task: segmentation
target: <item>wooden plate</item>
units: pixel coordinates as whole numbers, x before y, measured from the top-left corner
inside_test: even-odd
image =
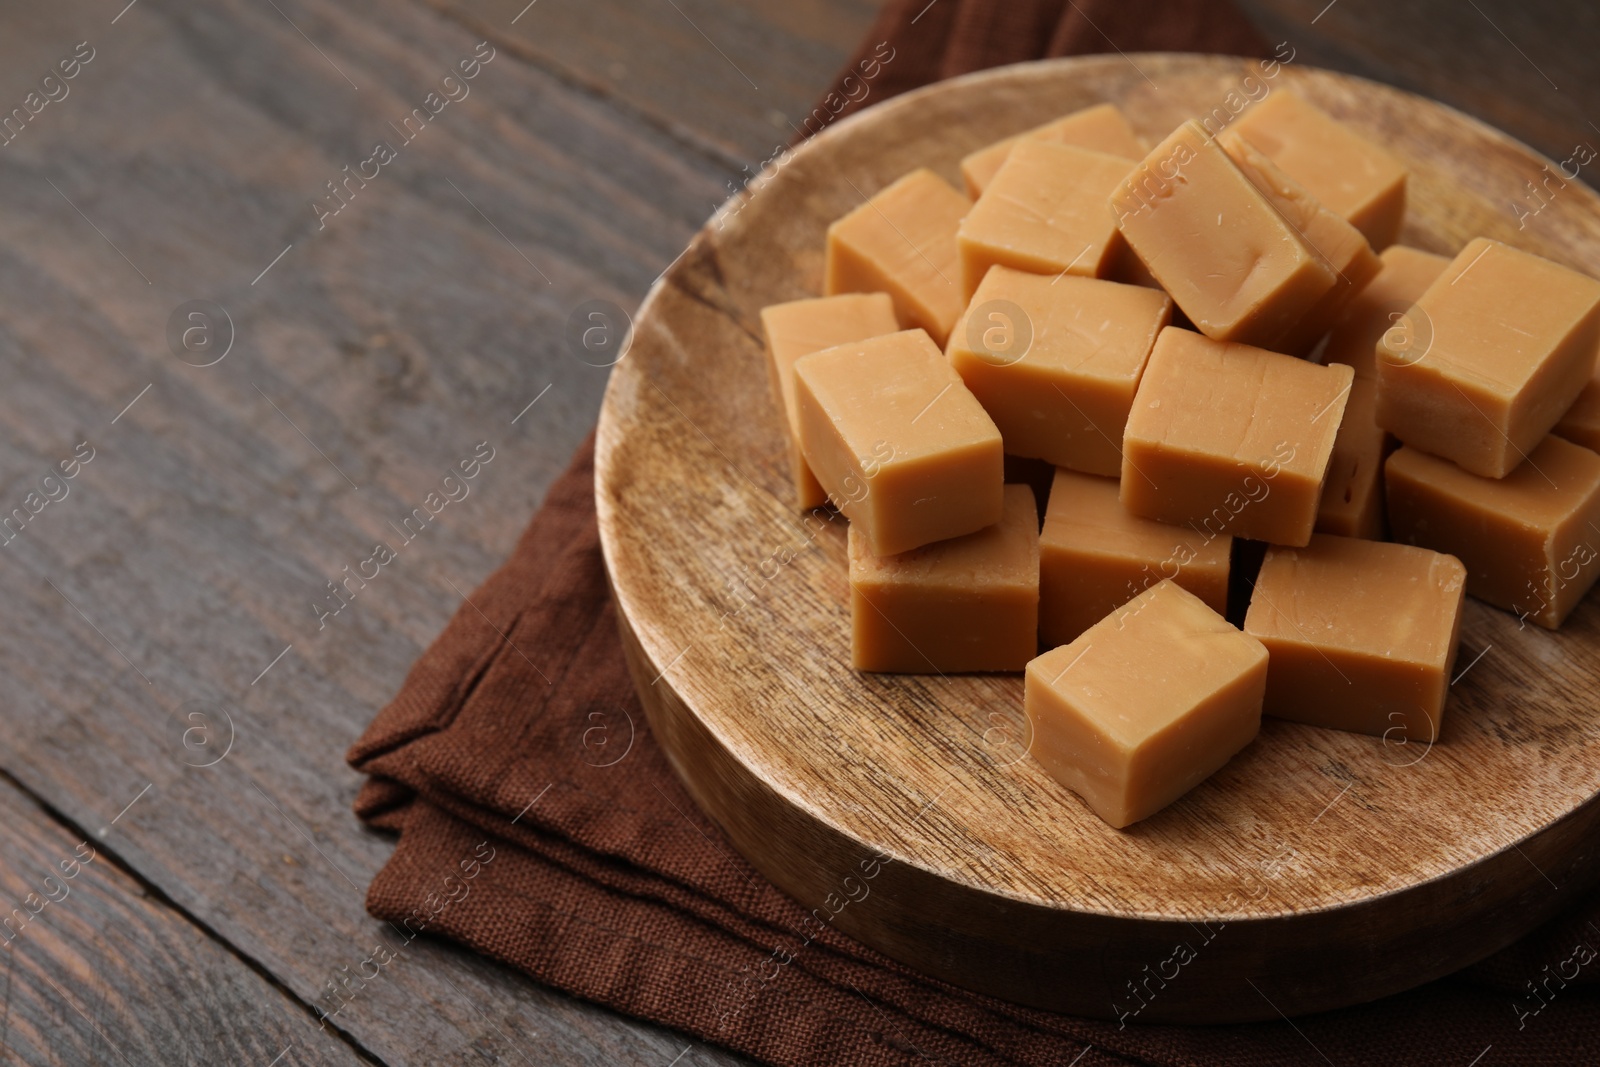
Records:
[[[1319,1010],[1377,998],[1449,973],[1508,944],[1595,881],[1600,755],[1594,720],[1600,617],[1592,598],[1554,635],[1470,600],[1442,740],[1431,749],[1267,719],[1258,739],[1214,777],[1162,813],[1124,832],[1109,829],[1027,757],[1021,676],[874,676],[851,671],[843,519],[802,521],[792,508],[779,412],[770,396],[757,313],[766,304],[819,294],[825,225],[906,171],[926,163],[955,182],[960,156],[1002,136],[1094,102],[1116,102],[1152,144],[1184,118],[1289,86],[1400,154],[1413,169],[1405,243],[1448,254],[1482,233],[1600,275],[1600,197],[1573,181],[1520,227],[1513,209],[1548,162],[1502,134],[1443,106],[1371,82],[1288,65],[1267,80],[1255,63],[1229,58],[1137,54],[1050,61],[972,75],[897,98],[823,131],[716,215],[643,302],[630,350],[612,376],[600,421],[596,491],[601,535],[633,672],[655,733],[696,800],[754,865],[808,909],[893,958],[962,986],[1039,1007],[1143,1021],[1237,1021]]]

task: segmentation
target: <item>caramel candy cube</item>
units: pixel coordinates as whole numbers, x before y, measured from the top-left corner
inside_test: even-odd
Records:
[[[1456,558],[1422,548],[1318,534],[1303,548],[1269,548],[1253,592],[1243,631],[1263,643],[1269,655],[1264,714],[1318,726],[1430,743],[1438,738],[1459,635],[1467,569]]]
[[[794,364],[802,453],[832,502],[860,529],[874,555],[885,556],[977,531],[1001,520],[1004,454],[998,429],[924,331],[910,330],[831,348],[802,357]]]
[[[798,507],[803,511],[824,505],[827,496],[800,452],[798,404],[795,391],[793,365],[799,358],[815,351],[898,331],[891,299],[884,293],[842,295],[794,301],[762,309],[761,320],[767,344],[768,366],[775,398],[785,414],[790,466]]]
[[[1381,267],[1376,276],[1352,298],[1331,333],[1323,355],[1323,362],[1347,364],[1353,367],[1357,378],[1376,379],[1376,349],[1380,340],[1394,328],[1396,335],[1390,342],[1397,352],[1410,352],[1426,340],[1411,333],[1405,314],[1450,263],[1450,258],[1395,244],[1380,254]]]
[[[1339,274],[1314,250],[1196,122],[1183,123],[1118,185],[1111,198],[1112,211],[1128,244],[1201,333],[1214,339],[1266,346],[1278,343],[1334,289]]]
[[[1287,545],[1306,545],[1314,529],[1325,476],[1354,375],[1348,366],[1322,366],[1250,346],[1213,341],[1184,329],[1169,327],[1159,335],[1138,390],[1125,432],[1121,488],[1122,504],[1134,514],[1159,521],[1189,525],[1195,530]]]
[[[1353,382],[1333,447],[1315,525],[1315,532],[1382,541],[1385,527],[1384,514],[1383,463],[1392,446],[1392,438],[1375,422],[1376,386],[1372,381],[1356,378]]]
[[[1077,147],[1027,139],[1015,145],[1005,162],[961,224],[958,235],[963,293],[970,297],[990,267],[997,264],[1044,275],[1074,274],[1086,277],[1099,277],[1117,256],[1117,229],[1105,210],[1106,199],[1127,174],[1131,161]]]
[[[995,266],[986,275],[946,348],[951,364],[999,427],[1007,453],[1113,477],[1120,471],[1122,436],[1137,386],[1158,332],[1170,322],[1172,303],[1163,292],[1142,287],[1068,275],[1053,278]]]
[[[861,671],[905,673],[944,673],[1023,670],[1036,653],[1039,600],[1039,531],[1033,492],[1026,485],[1006,485],[1001,522],[982,530],[888,557],[872,554],[858,525],[849,526],[848,545],[852,632],[852,666]]]
[[[1545,438],[1526,461],[1501,480],[1468,474],[1453,463],[1404,446],[1386,461],[1385,479],[1392,538],[1456,556],[1467,566],[1466,593],[1551,630],[1559,627],[1600,575],[1600,455],[1554,436]]]
[[[1261,191],[1302,239],[1328,262],[1338,276],[1333,288],[1275,345],[1275,350],[1301,355],[1312,348],[1333,325],[1354,295],[1368,285],[1380,270],[1381,261],[1358,229],[1315,199],[1301,184],[1285,173],[1264,154],[1242,139],[1229,140],[1224,137],[1218,141],[1247,178]]]
[[[1101,819],[1119,829],[1156,813],[1211,775],[1257,736],[1269,658],[1259,641],[1235,629],[1212,608],[1174,582],[1162,580],[1070,642],[1029,662],[1025,676],[1025,709],[1032,731],[1030,751],[1056,780],[1079,795]]]
[[[1502,478],[1518,465],[1568,410],[1594,372],[1600,345],[1600,283],[1565,267],[1487,238],[1471,241],[1407,312],[1407,331],[1421,336],[1421,342],[1400,344],[1393,329],[1380,340],[1377,362],[1378,422],[1406,444],[1452,460],[1471,473]]]
[[[1600,451],[1600,368],[1584,386],[1578,397],[1552,430],[1555,434],[1591,450]]]
[[[1405,211],[1407,171],[1399,159],[1294,93],[1279,90],[1244,112],[1220,135],[1223,140],[1243,139],[1267,155],[1285,172],[1306,187],[1316,199],[1360,229],[1374,249],[1384,250],[1398,238]]]
[[[1121,507],[1116,480],[1057,469],[1050,491],[1040,542],[1040,638],[1047,648],[1068,643],[1146,589],[1166,579],[1174,580],[1221,615],[1227,611],[1232,539],[1228,534],[1211,534],[1136,517]]]
[[[1008,157],[1015,144],[1022,140],[1037,140],[1069,145],[1128,159],[1129,165],[1145,155],[1147,149],[1133,131],[1122,112],[1112,104],[1101,104],[1084,109],[987,146],[964,157],[960,165],[968,194],[974,200],[978,199]]]
[[[882,190],[828,227],[824,285],[825,295],[853,292],[886,292],[892,298],[899,322],[903,327],[923,329],[942,346],[964,303],[956,241],[957,228],[972,205],[962,194],[928,169],[917,169]]]

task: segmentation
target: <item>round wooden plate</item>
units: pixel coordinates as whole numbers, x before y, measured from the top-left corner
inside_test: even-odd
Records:
[[[1404,243],[1448,254],[1482,233],[1600,275],[1600,197],[1573,181],[1520,228],[1513,208],[1549,162],[1506,136],[1445,107],[1375,83],[1288,64],[1266,79],[1257,63],[1217,57],[1136,54],[1050,61],[976,74],[901,96],[823,131],[719,211],[644,301],[627,355],[613,372],[599,424],[596,486],[600,531],[634,677],[656,736],[697,802],[761,872],[818,916],[894,958],[963,987],[1046,1008],[1129,1020],[1227,1022],[1314,1011],[1377,998],[1449,973],[1508,944],[1595,881],[1600,752],[1594,720],[1600,620],[1593,598],[1554,634],[1469,599],[1442,739],[1430,748],[1265,719],[1259,737],[1215,776],[1163,812],[1123,832],[1109,828],[1027,756],[1021,676],[875,676],[850,670],[844,521],[794,512],[779,413],[770,395],[758,316],[763,305],[820,294],[825,226],[910,169],[928,164],[959,185],[957,162],[968,151],[1081,106],[1113,101],[1152,144],[1186,118],[1290,87],[1390,148],[1412,167]]]

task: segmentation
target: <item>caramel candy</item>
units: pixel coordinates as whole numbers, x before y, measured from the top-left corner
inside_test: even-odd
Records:
[[[956,241],[957,229],[972,204],[959,192],[928,169],[917,169],[882,190],[828,227],[824,290],[827,295],[851,292],[887,292],[892,299],[901,326],[923,329],[942,346],[964,303]]]
[[[1116,188],[1110,202],[1122,236],[1200,332],[1213,339],[1268,346],[1280,341],[1333,290],[1339,276],[1332,266],[1306,242],[1196,122],[1183,123]]]
[[[1545,438],[1526,461],[1501,480],[1471,475],[1450,462],[1405,446],[1390,456],[1384,470],[1392,538],[1456,556],[1467,566],[1467,593],[1551,630],[1560,626],[1600,574],[1596,561],[1600,533],[1600,455],[1554,436]]]
[[[1122,435],[1137,386],[1157,334],[1170,321],[1172,305],[1165,293],[1141,287],[1069,275],[1052,278],[996,266],[988,272],[946,347],[952,365],[999,427],[1007,453],[1113,477],[1120,471]]]
[[[831,348],[802,357],[794,364],[802,452],[821,485],[852,524],[859,524],[874,555],[885,556],[977,531],[1001,520],[1004,454],[998,429],[923,330],[910,330]]]
[[[1146,148],[1135,134],[1120,110],[1109,103],[1084,109],[987,146],[964,157],[960,165],[968,195],[976,201],[1006,160],[1015,144],[1022,140],[1039,140],[1078,147],[1128,159],[1129,165],[1145,155]]]
[[[1555,434],[1591,450],[1600,451],[1600,369],[1585,385],[1576,400],[1552,430]]]
[[[1316,532],[1372,540],[1382,540],[1385,526],[1384,515],[1383,462],[1392,446],[1392,438],[1375,422],[1376,386],[1372,381],[1356,378],[1352,383],[1329,463],[1315,525]]]
[[[1595,371],[1600,344],[1600,282],[1549,261],[1483,237],[1470,242],[1406,313],[1407,327],[1422,340],[1399,344],[1393,329],[1380,340],[1377,362],[1378,422],[1406,444],[1452,460],[1471,473],[1500,478],[1517,466],[1567,411]]]
[[[1396,241],[1404,218],[1407,170],[1394,155],[1291,92],[1279,90],[1246,111],[1219,136],[1225,143],[1238,138],[1248,142],[1271,158],[1281,169],[1307,188],[1317,200],[1361,230],[1374,249],[1382,250]]]
[[[1318,534],[1306,548],[1271,547],[1256,582],[1243,631],[1263,643],[1269,655],[1264,713],[1317,726],[1431,743],[1438,738],[1459,634],[1466,570],[1459,560],[1427,549]]]
[[[1105,210],[1106,199],[1132,166],[1129,160],[1081,148],[1035,140],[1023,140],[1017,144],[959,228],[962,292],[970,297],[990,267],[997,264],[1025,271],[1053,276],[1066,273],[1089,277],[1099,277],[1115,259],[1118,245],[1117,229]]]
[[[1070,642],[1029,662],[1025,677],[1025,709],[1032,731],[1031,753],[1056,780],[1079,795],[1098,816],[1120,829],[1156,813],[1210,776],[1257,735],[1267,674],[1267,652],[1257,640],[1235,629],[1205,603],[1172,581],[1161,581]]]
[[[1036,653],[1039,600],[1039,538],[1034,493],[1025,485],[1006,485],[1001,522],[983,530],[888,557],[874,556],[857,524],[849,527],[848,544],[852,631],[852,665],[859,671],[906,673],[944,673],[1023,670]]]
[[[1339,276],[1332,289],[1276,344],[1275,350],[1302,355],[1327,333],[1355,294],[1365,288],[1379,272],[1382,263],[1361,232],[1342,217],[1321,204],[1300,184],[1279,168],[1266,155],[1241,139],[1219,141],[1237,166],[1265,196],[1306,243],[1327,261]]]
[[[1121,500],[1129,511],[1150,519],[1190,525],[1194,530],[1289,545],[1306,545],[1314,528],[1325,476],[1354,375],[1347,366],[1322,366],[1250,346],[1213,341],[1189,331],[1169,326],[1159,335],[1134,402],[1124,437]]]
[[[1220,614],[1227,610],[1232,537],[1147,520],[1130,514],[1120,505],[1116,480],[1058,469],[1051,487],[1040,542],[1040,638],[1047,648],[1070,642],[1113,611],[1158,582],[1171,578]]]
[[[1377,275],[1352,298],[1331,334],[1323,355],[1323,362],[1352,365],[1358,379],[1376,377],[1376,346],[1392,328],[1397,332],[1390,344],[1399,352],[1410,351],[1424,341],[1409,331],[1405,313],[1449,265],[1450,258],[1395,244],[1380,254],[1381,267]]]
[[[764,308],[760,314],[769,358],[768,366],[775,398],[785,414],[791,469],[798,507],[804,511],[824,505],[827,496],[803,458],[799,444],[799,415],[795,392],[793,366],[800,357],[830,347],[894,332],[898,329],[890,297],[882,293],[842,295],[789,302]]]

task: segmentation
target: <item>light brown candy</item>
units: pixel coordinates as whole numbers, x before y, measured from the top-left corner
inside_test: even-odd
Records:
[[[1257,640],[1237,630],[1202,601],[1172,581],[1163,580],[1070,642],[1029,662],[1025,676],[1025,709],[1032,733],[1029,751],[1057,781],[1074,791],[1107,823],[1120,829],[1156,813],[1208,778],[1257,735],[1267,672],[1267,652]]]
[[[1380,340],[1377,363],[1378,422],[1406,444],[1452,460],[1471,473],[1500,478],[1517,466],[1568,410],[1594,372],[1600,347],[1600,282],[1545,259],[1486,238],[1470,242],[1406,313],[1407,331],[1418,336],[1402,345],[1393,329]]]
[[[1407,171],[1396,156],[1290,91],[1278,90],[1241,114],[1220,136],[1242,138],[1261,150],[1288,174],[1306,187],[1314,197],[1362,231],[1373,248],[1381,251],[1397,239],[1405,212]]]
[[[1176,128],[1111,194],[1111,208],[1124,239],[1200,332],[1213,339],[1269,346],[1283,339],[1335,286],[1338,276],[1332,266],[1305,241],[1197,123],[1191,120]]]
[[[1389,518],[1393,539],[1457,556],[1467,568],[1467,593],[1545,628],[1558,628],[1600,575],[1600,455],[1552,435],[1535,448],[1527,461],[1500,480],[1472,475],[1452,463],[1405,446],[1388,458],[1385,474]]]
[[[886,292],[892,297],[900,326],[924,329],[941,346],[964,304],[956,242],[957,229],[971,205],[967,198],[928,169],[918,169],[901,178],[828,227],[823,293],[830,295],[851,292]]]
[[[805,458],[829,497],[861,532],[875,555],[885,556],[976,531],[1001,520],[1004,458],[999,431],[925,332],[912,329],[803,356],[795,365],[801,447]]]
[[[942,673],[1022,670],[1036,653],[1039,598],[1039,536],[1033,491],[1024,485],[1007,485],[1001,521],[983,530],[888,557],[873,555],[859,527],[852,523],[848,535],[849,576],[851,589],[852,665],[863,672]]]
[[[1043,459],[1056,465],[1113,476],[1120,471],[1122,435],[1137,386],[1158,332],[1170,322],[1172,303],[1165,294],[1148,288],[1068,275],[1052,278],[995,266],[987,274],[946,347],[950,362],[999,427],[1008,454]]]
[[[1119,502],[1117,480],[1057,469],[1051,486],[1040,541],[1040,639],[1047,648],[1068,643],[1117,608],[1160,581],[1172,579],[1221,615],[1227,608],[1232,540],[1230,535],[1203,532],[1132,516]]]
[[[1397,334],[1390,342],[1397,352],[1408,352],[1425,339],[1408,334],[1408,321],[1403,316],[1450,263],[1450,258],[1395,244],[1380,253],[1381,268],[1376,276],[1352,298],[1332,332],[1323,354],[1323,362],[1348,364],[1353,367],[1357,378],[1376,379],[1376,349],[1380,340],[1393,328]]]
[[[961,224],[959,232],[962,290],[969,298],[991,265],[1054,276],[1065,273],[1097,278],[1115,261],[1120,238],[1106,211],[1106,199],[1132,166],[1129,160],[1072,146],[1026,139],[1014,147],[1005,162]]]
[[[1079,147],[1127,159],[1130,163],[1143,157],[1147,149],[1134,132],[1121,111],[1111,104],[1099,104],[1070,114],[990,145],[964,157],[960,165],[968,194],[974,200],[979,197],[1006,160],[1015,144],[1022,140],[1039,140]]]
[[[1576,399],[1555,426],[1552,432],[1568,440],[1591,450],[1600,450],[1600,369],[1586,384]]]
[[[795,392],[793,366],[800,357],[833,346],[898,331],[891,299],[884,293],[842,295],[794,301],[762,309],[761,320],[767,344],[769,374],[777,402],[784,413],[790,465],[798,509],[807,510],[824,505],[827,495],[803,458],[799,444],[799,415]]]
[[[1314,725],[1398,739],[1432,742],[1439,737],[1459,632],[1467,569],[1456,558],[1422,548],[1318,534],[1304,548],[1270,548],[1254,586],[1243,630],[1263,643],[1269,655],[1264,713]]]
[[[1277,544],[1302,545],[1308,542],[1316,520],[1325,476],[1354,374],[1347,366],[1318,366],[1296,358],[1243,345],[1216,342],[1189,331],[1168,326],[1158,337],[1132,408],[1124,437],[1121,500],[1128,510],[1143,517]]]
[[[1274,345],[1274,350],[1296,354],[1306,353],[1328,332],[1355,294],[1365,288],[1380,271],[1381,261],[1361,232],[1342,217],[1325,206],[1261,152],[1241,138],[1228,138],[1226,132],[1219,140],[1233,161],[1310,247],[1323,257],[1338,275],[1333,288],[1303,315],[1298,323]]]

